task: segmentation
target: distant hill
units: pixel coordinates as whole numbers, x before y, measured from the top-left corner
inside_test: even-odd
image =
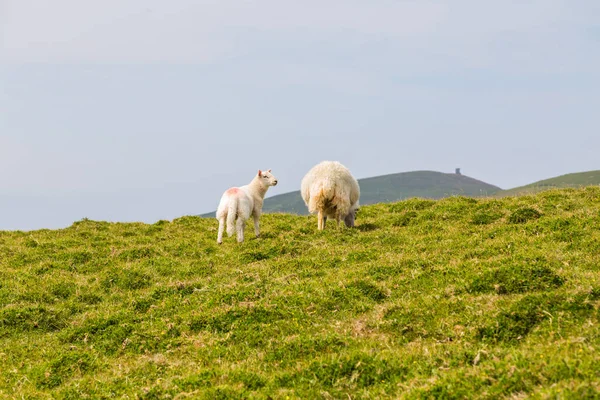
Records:
[[[497,191],[494,195],[496,197],[500,197],[513,195],[530,194],[554,188],[576,188],[593,185],[600,185],[600,170],[595,170],[586,172],[572,173],[563,175],[556,177],[535,182],[527,185],[506,190]]]
[[[359,183],[361,190],[360,204],[365,205],[379,203],[387,203],[415,197],[438,199],[455,195],[474,196],[490,196],[502,189],[498,187],[463,175],[451,173],[444,173],[433,171],[414,171],[359,179]],[[309,214],[302,199],[299,190],[266,198],[263,207],[264,212],[282,212],[298,214]],[[205,217],[214,217],[214,212],[201,215]]]

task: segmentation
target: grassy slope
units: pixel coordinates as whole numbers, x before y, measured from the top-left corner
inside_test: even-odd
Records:
[[[502,189],[497,187],[463,175],[449,174],[432,171],[413,171],[402,173],[392,174],[363,179],[359,180],[361,191],[360,203],[364,205],[379,203],[387,203],[414,197],[437,199],[454,195],[477,196],[490,195]],[[267,212],[285,212],[303,215],[309,214],[299,191],[295,191],[266,198],[263,209]],[[201,215],[207,217],[213,217],[215,212]]]
[[[236,398],[452,398],[545,397],[580,398],[597,396],[600,385],[600,187],[546,191],[534,196],[481,199],[454,197],[436,201],[413,199],[397,203],[362,207],[356,229],[317,231],[314,217],[273,214],[262,217],[263,236],[238,246],[231,238],[217,247],[215,221],[191,216],[151,225],[79,221],[66,230],[0,233],[0,395],[7,397],[43,397]]]
[[[535,182],[531,184],[511,189],[499,191],[494,195],[499,197],[511,195],[529,194],[555,188],[575,188],[592,185],[600,185],[600,170],[594,170],[596,171],[591,171],[567,174],[552,178]]]

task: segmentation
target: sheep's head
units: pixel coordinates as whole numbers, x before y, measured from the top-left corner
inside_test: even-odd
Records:
[[[264,171],[258,170],[258,176],[261,180],[265,186],[273,186],[277,185],[278,182],[276,178],[271,174],[271,170],[269,169],[268,171]]]
[[[358,209],[359,208],[353,208],[344,219],[344,222],[347,227],[350,228],[354,227],[355,223],[356,216]]]

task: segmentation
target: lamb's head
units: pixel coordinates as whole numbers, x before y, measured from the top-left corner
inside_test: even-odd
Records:
[[[268,171],[264,171],[258,170],[258,177],[265,186],[276,186],[278,182],[276,178],[272,175],[270,168]]]
[[[347,227],[350,228],[354,227],[358,209],[360,208],[356,207],[351,209],[344,219],[344,222]]]

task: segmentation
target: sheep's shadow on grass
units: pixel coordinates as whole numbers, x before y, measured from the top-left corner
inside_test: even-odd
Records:
[[[355,228],[362,232],[367,232],[372,231],[378,229],[378,227],[376,224],[368,223],[363,223],[365,224],[356,225]]]

